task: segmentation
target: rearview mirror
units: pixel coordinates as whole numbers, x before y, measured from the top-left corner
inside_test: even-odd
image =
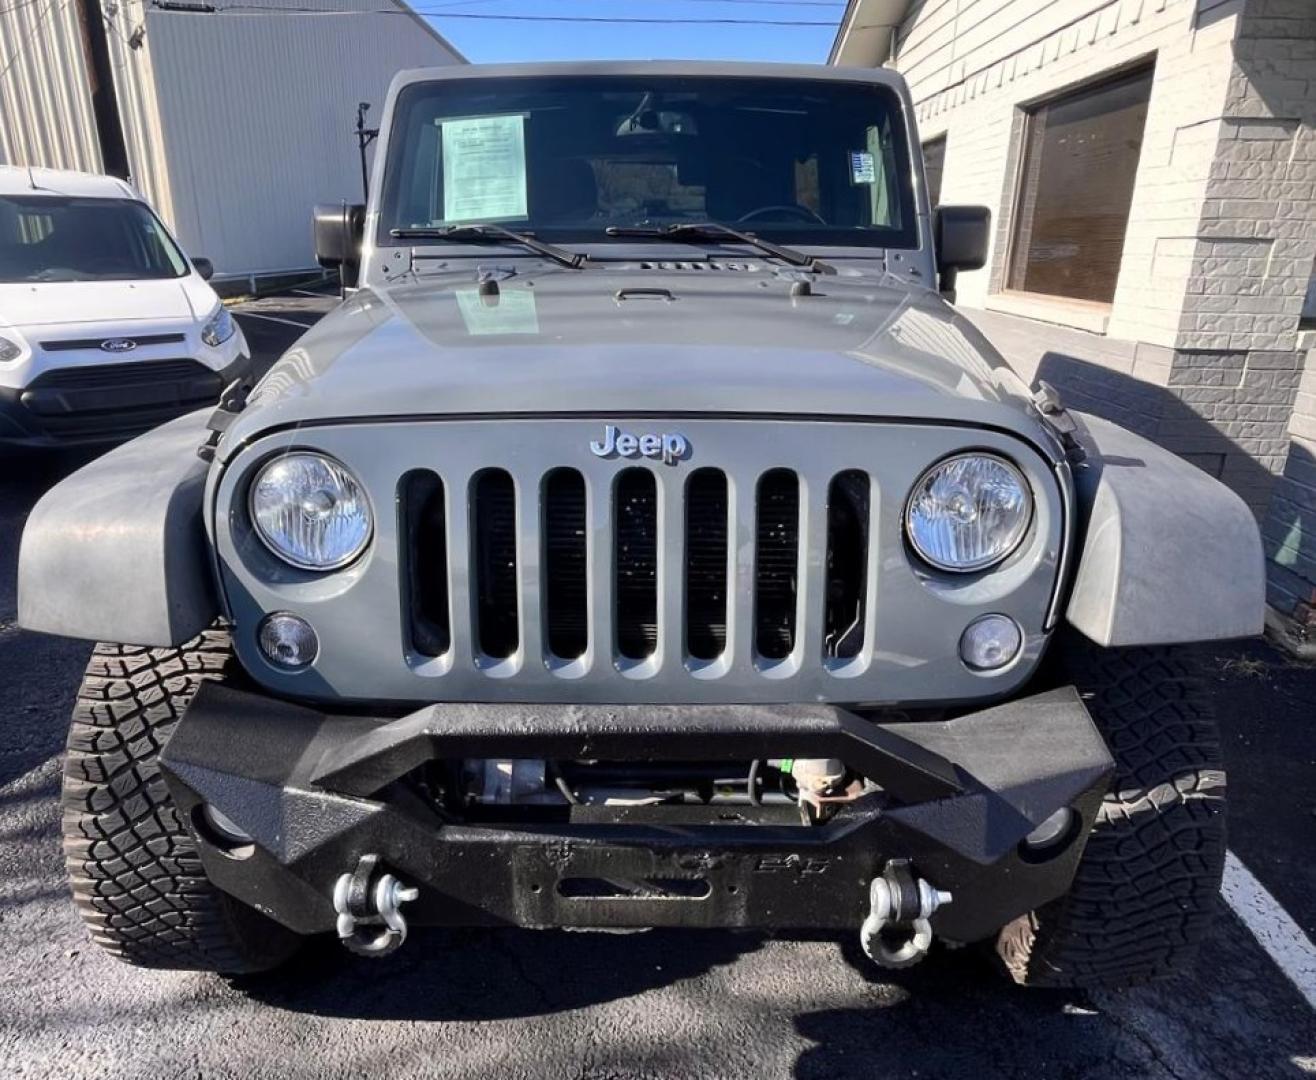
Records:
[[[939,206],[933,212],[933,239],[941,294],[953,304],[956,294],[955,283],[958,271],[980,269],[985,265],[989,248],[991,213],[986,206]]]
[[[362,204],[317,204],[313,211],[313,240],[317,263],[328,270],[338,269],[344,287],[355,286],[363,240],[365,208]]]
[[[212,261],[207,258],[201,257],[196,257],[191,259],[192,265],[197,272],[204,280],[208,281],[213,277],[214,269]]]

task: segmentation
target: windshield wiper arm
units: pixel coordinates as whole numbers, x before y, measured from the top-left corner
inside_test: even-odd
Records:
[[[585,255],[567,250],[539,240],[531,236],[492,224],[469,224],[461,225],[430,227],[395,228],[389,234],[396,239],[436,240],[457,242],[479,239],[518,243],[568,268],[579,269],[586,260]]]
[[[816,262],[815,257],[794,249],[773,243],[718,222],[702,222],[698,223],[676,223],[658,227],[634,226],[609,226],[604,230],[608,236],[650,238],[697,241],[725,238],[745,244],[797,266],[811,266]]]

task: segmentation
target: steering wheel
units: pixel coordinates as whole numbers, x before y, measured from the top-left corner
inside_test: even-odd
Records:
[[[782,204],[761,207],[748,212],[737,219],[738,223],[746,223],[773,216],[793,218],[814,224],[826,225],[826,223],[816,212],[804,206],[797,204]]]

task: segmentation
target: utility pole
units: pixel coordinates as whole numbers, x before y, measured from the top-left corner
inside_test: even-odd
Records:
[[[356,132],[359,150],[362,183],[363,201],[368,200],[368,172],[366,150],[379,134],[379,129],[365,128],[365,116],[371,107],[370,103],[360,102],[357,107],[356,118]]]
[[[101,0],[75,0],[80,26],[94,116],[103,169],[106,173],[128,180],[130,171],[112,66],[110,60]]]

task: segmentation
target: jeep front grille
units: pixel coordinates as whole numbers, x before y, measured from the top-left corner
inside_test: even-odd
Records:
[[[1026,444],[1001,433],[936,425],[771,419],[541,417],[395,421],[306,427],[257,440],[226,467],[215,506],[243,506],[254,463],[284,447],[312,447],[333,455],[357,472],[375,510],[375,535],[368,553],[352,567],[312,582],[282,572],[244,530],[241,514],[216,516],[221,565],[243,666],[261,683],[294,696],[343,700],[664,703],[864,702],[967,699],[1005,691],[1027,676],[1053,596],[1062,535],[1060,502],[1053,475]],[[948,579],[931,575],[905,550],[900,510],[915,479],[927,465],[968,442],[1009,456],[1025,469],[1039,497],[1034,529],[1018,560],[991,575]],[[988,686],[958,660],[958,637],[976,614],[1009,613],[1029,633],[1029,663]],[[253,632],[264,612],[288,610],[311,621],[322,644],[313,674],[280,674],[261,660]],[[689,442],[679,461],[590,453],[607,423],[632,434],[676,432]]]
[[[716,661],[726,652],[729,608],[734,592],[728,558],[730,524],[727,474],[713,467],[694,470],[684,486],[679,504],[666,510],[676,521],[663,522],[654,471],[632,466],[616,473],[609,501],[610,530],[594,530],[595,537],[607,537],[609,551],[592,553],[610,562],[609,589],[596,591],[589,582],[590,548],[586,481],[579,471],[560,467],[524,482],[537,485],[539,520],[532,528],[517,518],[516,480],[503,469],[483,469],[470,482],[471,547],[469,565],[473,606],[468,627],[449,608],[443,561],[452,548],[444,534],[443,481],[430,471],[408,473],[400,487],[411,644],[420,655],[440,656],[448,650],[454,617],[458,633],[469,632],[479,655],[490,661],[505,660],[518,652],[525,583],[517,571],[517,534],[540,536],[543,568],[537,605],[542,619],[544,660],[550,663],[579,660],[590,649],[590,605],[611,604],[611,619],[595,618],[595,624],[613,626],[613,641],[594,644],[623,666],[649,660],[658,654],[661,628],[659,587],[676,587],[684,597],[682,660],[699,663]],[[763,473],[755,485],[753,590],[742,602],[752,603],[755,658],[767,662],[785,661],[796,650],[799,597],[801,484],[794,471],[779,467]],[[854,657],[863,645],[868,533],[867,475],[849,470],[834,477],[828,489],[826,597],[817,617],[824,623],[826,659]],[[680,538],[663,547],[664,536],[683,519]],[[660,574],[660,557],[675,559],[677,569]]]

